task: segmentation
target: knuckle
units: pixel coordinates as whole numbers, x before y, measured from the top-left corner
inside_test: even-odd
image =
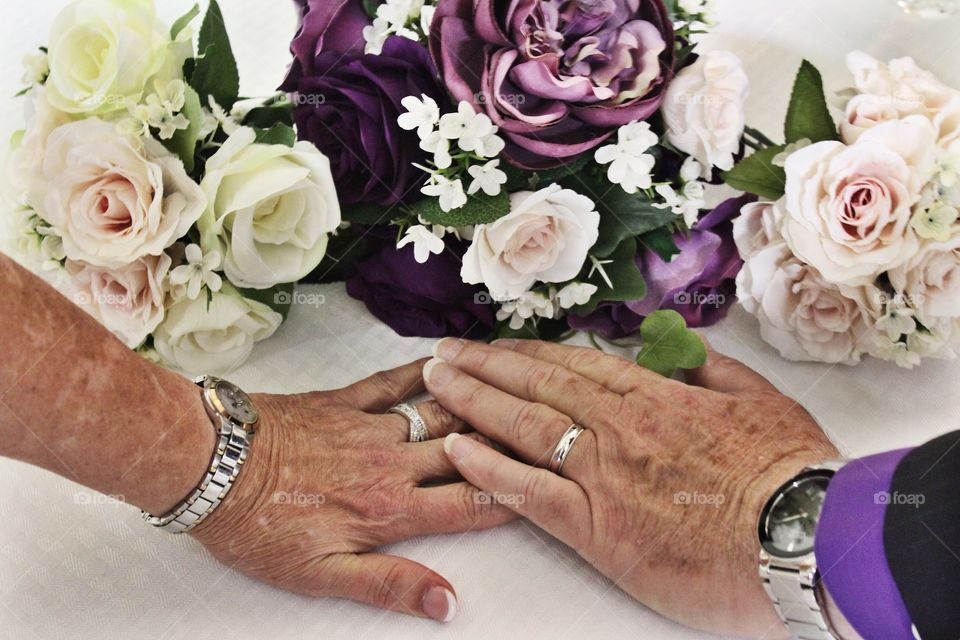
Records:
[[[509,434],[514,442],[522,441],[527,438],[529,433],[542,427],[545,421],[546,408],[542,405],[535,403],[530,403],[524,402],[520,406],[516,413],[515,417],[510,428],[512,432]]]
[[[524,496],[529,501],[538,501],[543,493],[544,485],[547,479],[549,472],[539,468],[531,468],[525,471],[519,482],[518,494]]]
[[[559,369],[555,367],[539,364],[535,364],[530,366],[525,377],[528,397],[534,397],[540,394],[544,390],[554,387],[558,381],[558,375]]]
[[[370,601],[382,608],[386,608],[401,599],[400,594],[404,592],[403,586],[405,575],[402,565],[398,564],[392,564],[380,580],[373,578],[369,586],[368,596]]]

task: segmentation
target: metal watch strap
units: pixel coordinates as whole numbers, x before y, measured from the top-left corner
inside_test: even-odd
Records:
[[[804,571],[786,567],[773,565],[761,561],[760,573],[765,591],[772,600],[781,619],[787,626],[793,636],[802,640],[838,640],[831,630],[829,623],[817,597],[817,571],[814,566]]]
[[[172,533],[185,533],[204,520],[220,503],[231,488],[248,454],[253,434],[243,425],[235,423],[223,415],[217,415],[212,418],[219,421],[218,441],[209,467],[204,477],[196,489],[178,506],[163,516],[154,516],[142,511],[143,519],[148,523]]]

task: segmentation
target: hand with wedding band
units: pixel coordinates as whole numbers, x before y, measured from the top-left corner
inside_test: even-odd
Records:
[[[369,552],[378,547],[412,537],[489,528],[516,518],[511,511],[478,498],[478,490],[462,480],[444,452],[441,438],[463,427],[463,423],[431,401],[414,406],[401,402],[423,392],[422,360],[372,377],[341,390],[285,396],[260,394],[251,396],[262,417],[243,472],[221,506],[191,532],[224,564],[281,588],[313,596],[344,597],[413,615],[449,622],[456,614],[457,605],[454,587],[437,573],[411,560]]]
[[[494,442],[516,453],[513,459],[476,440],[453,434],[444,441],[447,453],[464,478],[490,494],[524,498],[500,501],[570,546],[639,602],[685,625],[723,634],[780,638],[784,629],[757,575],[757,523],[763,503],[778,486],[806,466],[838,455],[812,417],[796,402],[780,394],[765,378],[738,362],[711,351],[707,365],[687,375],[688,384],[660,376],[623,359],[596,350],[532,341],[499,341],[490,346],[446,338],[437,345],[435,356],[424,368],[427,389],[446,408]],[[777,438],[762,437],[776,429]]]

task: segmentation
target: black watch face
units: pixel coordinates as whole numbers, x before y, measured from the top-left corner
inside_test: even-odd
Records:
[[[760,529],[761,544],[769,552],[778,557],[794,557],[806,555],[813,551],[815,535],[826,493],[832,474],[813,472],[800,476],[780,489],[765,509],[761,518]]]
[[[225,413],[237,422],[244,424],[255,424],[258,419],[258,414],[248,395],[231,383],[221,380],[216,383],[214,391]]]

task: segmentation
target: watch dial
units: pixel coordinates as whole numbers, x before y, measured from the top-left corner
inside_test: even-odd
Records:
[[[252,424],[256,422],[258,418],[258,414],[251,400],[244,392],[234,385],[228,382],[220,381],[217,385],[215,391],[220,402],[227,413],[234,419],[243,424]]]
[[[786,488],[771,507],[766,519],[767,542],[777,553],[785,555],[805,555],[813,550],[815,534],[829,481],[826,477],[816,476],[799,480]]]

